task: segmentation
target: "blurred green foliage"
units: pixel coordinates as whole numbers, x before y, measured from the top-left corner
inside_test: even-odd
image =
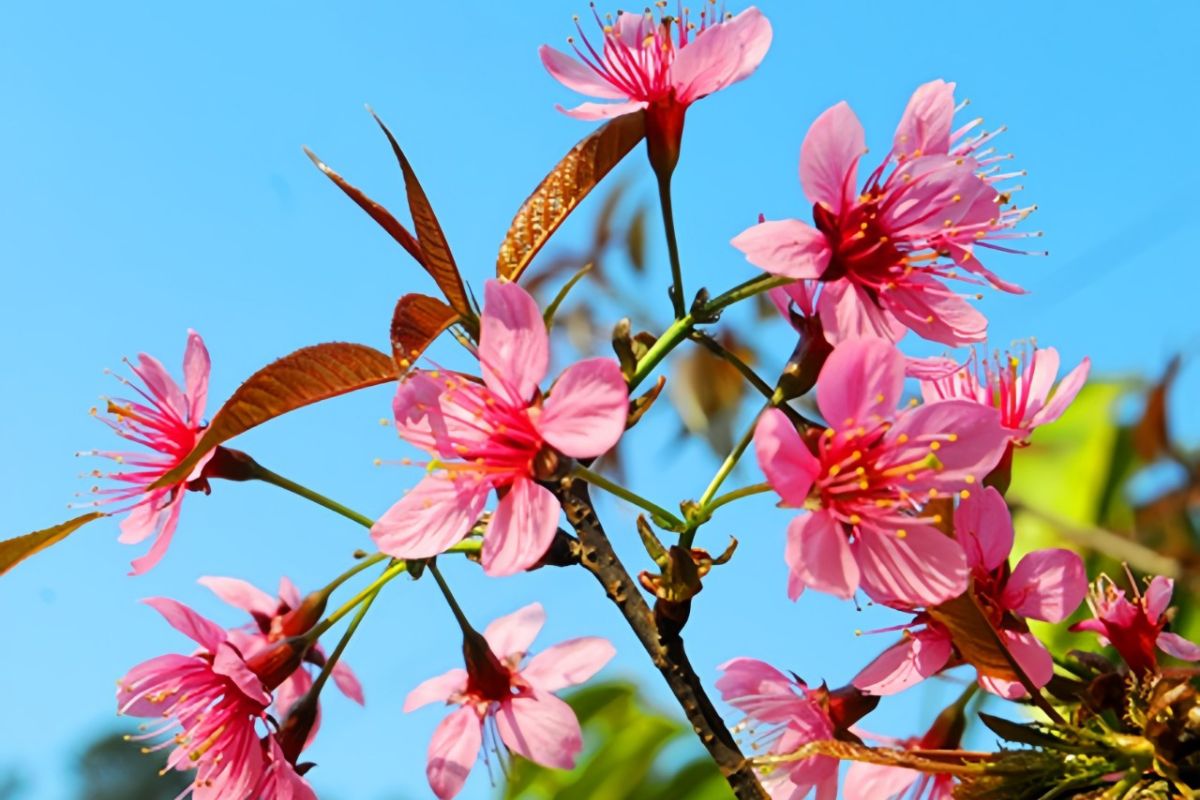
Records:
[[[545,769],[516,757],[500,796],[506,800],[681,800],[727,800],[733,796],[718,770],[701,748],[688,727],[648,707],[640,698],[634,685],[623,682],[605,682],[588,686],[566,697],[580,719],[585,746],[576,769],[570,772]]]

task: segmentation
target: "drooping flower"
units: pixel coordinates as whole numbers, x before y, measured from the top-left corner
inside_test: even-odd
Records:
[[[254,796],[267,800],[318,800],[311,786],[297,770],[286,758],[275,736],[266,736],[263,741],[265,766],[259,790]]]
[[[199,460],[187,478],[176,483],[148,491],[148,487],[179,464],[194,449],[206,424],[203,417],[207,394],[210,366],[209,354],[199,333],[189,331],[183,366],[185,387],[181,389],[160,362],[144,352],[129,366],[145,388],[122,378],[122,382],[140,394],[141,400],[110,400],[107,409],[112,418],[100,418],[121,437],[153,452],[88,451],[84,454],[111,458],[126,469],[106,473],[96,470],[91,475],[118,482],[115,488],[93,490],[99,497],[95,504],[120,503],[129,514],[121,523],[120,543],[135,544],[155,535],[150,551],[132,562],[132,574],[143,574],[157,564],[165,554],[177,526],[185,490],[208,490],[200,475],[211,456],[211,451]]]
[[[1068,550],[1054,548],[1029,552],[1011,570],[1008,563],[1014,540],[1011,516],[1001,494],[989,487],[961,501],[954,514],[955,536],[965,551],[971,577],[970,590],[976,603],[999,634],[1001,640],[1036,687],[1044,686],[1053,675],[1053,660],[1043,644],[1028,630],[1025,619],[1035,619],[1057,624],[1076,610],[1087,591],[1086,571],[1080,556]],[[906,630],[904,640],[888,649],[856,676],[853,685],[872,694],[891,694],[910,687],[959,660],[951,631],[923,612],[914,620],[917,630]],[[979,673],[978,683],[993,694],[1012,699],[1027,694],[1019,680]]]
[[[580,726],[572,708],[552,693],[587,681],[616,654],[609,641],[595,637],[583,637],[560,643],[525,660],[532,642],[544,624],[546,614],[538,602],[491,622],[482,635],[486,643],[483,654],[468,644],[466,669],[455,669],[418,685],[405,700],[406,713],[439,700],[456,707],[436,728],[428,749],[427,775],[431,788],[440,799],[452,798],[460,791],[482,748],[485,754],[502,742],[509,750],[545,767],[570,769],[582,747]]]
[[[1028,443],[1034,429],[1057,420],[1074,399],[1086,381],[1090,368],[1090,360],[1086,357],[1055,386],[1060,366],[1060,358],[1055,348],[1032,347],[1017,353],[995,354],[990,362],[973,350],[966,364],[958,368],[922,377],[921,384],[922,395],[927,402],[948,398],[962,398],[998,408],[1003,426],[1010,430],[1013,443],[1021,447]]]
[[[856,191],[858,163],[866,151],[863,128],[846,102],[828,109],[813,123],[801,147],[800,172],[805,195],[813,204],[815,227],[796,219],[759,222],[731,241],[755,265],[771,273],[799,280],[821,282],[816,309],[830,343],[863,336],[898,340],[909,328],[924,338],[954,346],[982,341],[986,336],[987,320],[943,281],[950,279],[989,284],[1004,291],[1020,292],[1020,288],[1001,279],[978,262],[976,245],[1017,253],[994,242],[1025,235],[1012,230],[1032,209],[1004,208],[1010,197],[992,184],[1012,176],[994,173],[998,158],[980,147],[995,134],[987,133],[964,139],[978,120],[952,134],[953,85],[936,80],[917,89],[897,130],[892,149],[870,175],[860,193]]]
[[[251,659],[285,638],[305,634],[317,620],[321,610],[315,609],[315,614],[304,614],[304,600],[297,588],[287,577],[281,578],[277,598],[240,579],[224,577],[203,577],[198,581],[215,593],[221,600],[250,614],[254,621],[246,626],[228,631],[229,638],[246,659]],[[325,654],[319,643],[308,650],[303,661],[274,691],[276,718],[282,720],[294,704],[308,692],[313,683],[312,667],[320,668],[325,662]],[[361,705],[365,702],[361,684],[345,661],[339,660],[331,670],[331,677],[342,694]],[[310,744],[315,737],[319,726],[319,711],[306,740]]]
[[[1136,583],[1130,574],[1129,582],[1133,592],[1133,600],[1128,599],[1124,590],[1118,589],[1110,578],[1103,576],[1095,582],[1087,600],[1095,618],[1080,621],[1071,627],[1071,631],[1090,631],[1098,634],[1102,642],[1113,646],[1133,672],[1140,677],[1158,671],[1157,650],[1184,661],[1200,661],[1200,646],[1177,634],[1165,630],[1168,620],[1167,612],[1173,592],[1173,579],[1157,576],[1150,580],[1144,595],[1139,593]]]
[[[793,753],[808,743],[835,739],[876,706],[875,699],[864,697],[853,689],[832,691],[822,687],[812,690],[800,679],[788,676],[766,663],[752,658],[738,657],[717,667],[723,674],[715,684],[725,701],[747,716],[736,728],[746,730],[751,737],[753,750],[769,756],[782,756]],[[829,756],[816,755],[796,761],[783,760],[761,774],[761,782],[774,800],[802,800],[815,789],[815,800],[833,800],[837,797],[838,759]]]
[[[817,405],[830,426],[810,448],[781,411],[772,409],[762,415],[754,435],[759,464],[785,506],[812,509],[790,523],[785,557],[790,568],[788,595],[794,599],[808,586],[847,599],[860,587],[876,602],[904,607],[932,605],[961,594],[967,585],[967,565],[961,546],[933,526],[933,516],[921,516],[929,499],[969,493],[969,487],[989,471],[1003,453],[1006,440],[995,410],[962,400],[947,400],[898,411],[896,407],[903,392],[905,357],[886,341],[868,339],[847,341],[835,348],[823,367],[817,385]]]
[[[720,18],[714,7],[701,10],[698,23],[693,23],[686,8],[676,18],[663,13],[658,20],[648,8],[644,13],[618,13],[616,18],[602,18],[593,6],[593,13],[603,35],[599,48],[593,45],[576,17],[579,40],[568,38],[576,59],[544,44],[538,51],[544,66],[557,81],[580,94],[617,102],[602,103],[586,102],[573,109],[557,108],[572,117],[588,120],[606,119],[646,109],[647,139],[653,162],[657,146],[667,159],[668,173],[677,159],[686,110],[691,103],[751,75],[768,51],[772,36],[771,25],[757,8],[751,7],[737,15]]]
[[[130,738],[141,741],[163,738],[158,744],[144,748],[145,753],[171,747],[165,769],[197,770],[191,793],[200,800],[252,796],[263,779],[266,762],[255,722],[264,719],[272,696],[221,627],[179,603],[165,598],[154,598],[144,601],[164,616],[168,623],[200,646],[193,655],[165,655],[148,660],[130,670],[118,683],[117,700],[118,713],[151,719],[148,732]]]
[[[486,283],[478,353],[484,379],[440,371],[414,371],[399,387],[393,404],[398,431],[401,438],[431,454],[425,478],[377,521],[370,533],[381,551],[398,558],[426,558],[439,554],[463,538],[478,521],[489,493],[495,490],[500,499],[487,527],[482,552],[482,565],[489,575],[508,575],[527,569],[546,553],[557,528],[560,512],[556,497],[537,481],[554,473],[563,457],[580,458],[596,457],[615,445],[623,431],[628,410],[628,389],[615,359],[588,358],[565,369],[545,398],[537,386],[548,370],[549,343],[544,321],[533,298],[518,285],[491,280]]]

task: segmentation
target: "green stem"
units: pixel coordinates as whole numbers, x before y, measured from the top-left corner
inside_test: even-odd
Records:
[[[437,566],[435,561],[431,560],[427,563],[427,568],[433,576],[457,621],[464,632],[472,631],[473,629],[468,620],[452,593],[448,585]]]
[[[352,619],[335,648],[326,660],[320,672],[309,691],[314,696],[319,695],[346,647],[363,619],[382,588],[381,586],[365,597],[358,611]]]
[[[345,517],[369,529],[373,526],[374,520],[304,486],[282,476],[262,466],[255,461],[248,467],[250,477],[279,487],[311,501]]]
[[[659,337],[638,363],[629,383],[631,393],[677,345],[689,336],[697,319],[704,320],[728,306],[771,289],[791,283],[791,279],[764,274],[744,282],[676,319]]]
[[[707,512],[711,512],[718,508],[741,498],[771,491],[773,487],[768,483],[764,482],[736,489],[717,497],[708,503],[703,509]]]
[[[611,481],[599,474],[583,466],[576,466],[572,474],[590,484],[596,486],[637,506],[650,513],[658,525],[672,530],[681,531],[686,528],[685,523],[670,512],[635,493]]]
[[[756,415],[755,419],[725,459],[697,503],[701,512],[696,515],[696,519],[702,522],[705,518],[703,509],[709,509],[717,492],[724,481],[732,471],[749,445],[753,438],[756,423],[759,415]],[[686,549],[692,546],[698,524],[690,524],[680,537],[680,546]]]
[[[342,584],[365,569],[388,558],[387,554],[377,553],[360,561],[327,584],[324,591],[327,596],[337,589]]]
[[[328,616],[305,636],[311,641],[315,641],[336,623],[369,597],[373,597],[385,585],[407,569],[406,561],[395,561],[377,578]]]
[[[671,297],[676,319],[682,319],[686,314],[686,310],[681,265],[673,216],[671,193],[671,181],[669,172],[660,172],[658,176],[658,187],[672,275]]]

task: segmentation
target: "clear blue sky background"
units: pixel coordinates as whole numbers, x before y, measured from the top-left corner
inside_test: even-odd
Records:
[[[187,327],[202,331],[213,355],[212,407],[258,367],[305,344],[341,338],[385,347],[392,304],[401,292],[430,286],[404,253],[306,161],[302,142],[394,210],[403,211],[402,188],[389,150],[361,106],[369,101],[393,127],[425,182],[467,276],[478,286],[491,271],[498,242],[516,206],[558,157],[590,128],[552,110],[575,99],[542,72],[535,48],[565,39],[580,2],[492,3],[263,3],[124,7],[94,3],[8,4],[0,28],[0,149],[5,159],[0,220],[0,341],[7,412],[0,419],[4,536],[60,522],[73,492],[88,487],[73,451],[108,444],[107,432],[86,410],[116,385],[100,371],[143,349],[177,369]],[[880,154],[913,87],[935,76],[955,80],[990,124],[1009,124],[1000,146],[1016,152],[1051,258],[992,257],[991,266],[1033,290],[1031,297],[988,297],[994,344],[1035,334],[1073,363],[1088,353],[1102,372],[1157,370],[1169,353],[1196,345],[1197,278],[1190,245],[1200,233],[1194,214],[1197,51],[1192,36],[1200,21],[1195,5],[1032,3],[845,4],[762,0],[776,39],[757,76],[693,108],[676,182],[682,253],[690,284],[723,288],[754,274],[726,242],[756,218],[806,214],[796,179],[798,144],[811,119],[838,99],[850,100]],[[239,575],[269,588],[283,572],[308,587],[330,578],[368,538],[342,519],[264,486],[219,484],[211,497],[189,496],[176,542],[161,567],[139,579],[125,577],[128,560],[141,551],[116,544],[116,522],[101,522],[0,580],[4,630],[0,680],[0,754],[26,771],[38,799],[65,795],[65,759],[92,736],[113,726],[113,680],[135,662],[184,645],[138,598],[167,593],[231,624],[239,620],[193,582],[201,574]],[[316,788],[342,798],[425,797],[423,751],[440,711],[401,714],[402,697],[419,680],[455,665],[459,640],[431,582],[401,581],[383,596],[347,654],[366,684],[367,710],[332,697],[314,757]],[[688,637],[696,665],[709,680],[724,659],[747,653],[787,666],[813,681],[843,682],[885,643],[851,634],[896,618],[811,594],[794,606],[784,599],[783,528],[788,516],[760,497],[724,514],[705,530],[703,545],[737,533],[743,548],[698,600]],[[379,388],[292,415],[238,440],[262,462],[372,515],[382,512],[417,475],[370,462],[403,454],[392,430],[377,423],[389,411],[389,389]],[[638,646],[589,578],[560,570],[490,581],[457,563],[448,570],[468,610],[481,622],[539,598],[550,614],[542,645],[584,633],[610,636],[620,653],[604,675],[636,677],[658,700],[668,699]],[[665,449],[675,424],[665,403],[636,435],[634,481],[665,505],[700,492],[717,463],[700,445]],[[882,706],[872,727],[905,734],[912,719],[930,717],[941,688],[915,690]],[[628,512],[609,506],[612,532],[631,565],[641,566]],[[628,165],[646,199],[653,197],[641,152]],[[761,329],[785,357],[791,337],[778,323]],[[478,770],[463,797],[487,795],[486,772]],[[1178,397],[1195,396],[1200,380],[1186,372]],[[666,271],[654,225],[656,269]],[[757,480],[752,466],[734,480]]]

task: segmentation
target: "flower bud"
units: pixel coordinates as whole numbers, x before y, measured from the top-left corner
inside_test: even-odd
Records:
[[[328,593],[324,591],[314,591],[305,596],[299,606],[283,615],[273,620],[271,633],[273,637],[288,637],[297,636],[307,633],[312,627],[318,623],[324,614],[328,599]]]
[[[276,736],[278,742],[287,760],[294,764],[307,743],[317,719],[319,706],[317,696],[310,691],[304,695],[289,708]]]
[[[293,636],[275,643],[247,660],[246,664],[262,682],[268,691],[272,691],[280,685],[300,667],[311,644],[305,637]]]
[[[463,650],[465,665],[467,670],[469,691],[474,691],[486,698],[500,700],[510,695],[511,680],[509,672],[493,652],[484,637],[473,629],[464,630]]]

